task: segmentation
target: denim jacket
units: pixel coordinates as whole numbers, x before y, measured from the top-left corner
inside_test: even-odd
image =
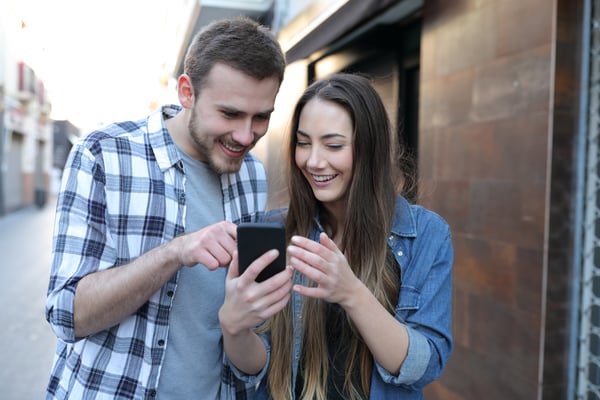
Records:
[[[393,375],[375,362],[370,389],[370,399],[384,399],[399,398],[409,400],[423,399],[422,389],[440,376],[450,356],[452,348],[451,316],[453,251],[449,226],[440,216],[422,206],[409,204],[404,198],[398,196],[392,229],[388,237],[388,244],[392,250],[401,270],[401,287],[394,317],[406,326],[409,337],[408,352],[398,375]],[[302,343],[301,307],[302,297],[292,292],[294,329],[293,356],[294,361],[292,382],[295,386]],[[269,399],[266,379],[262,379],[258,387],[256,399]],[[282,224],[285,217],[285,209],[271,211],[265,218],[271,221],[279,220]],[[317,220],[315,228],[309,237],[317,241],[321,230]],[[296,272],[294,276],[294,282],[302,282],[303,276]],[[264,339],[270,359],[269,337],[265,335]],[[265,375],[265,369],[255,378],[260,379]]]

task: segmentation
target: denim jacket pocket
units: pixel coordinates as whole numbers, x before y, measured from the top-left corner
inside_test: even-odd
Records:
[[[401,286],[399,296],[399,300],[396,309],[397,312],[404,311],[409,311],[418,310],[420,306],[420,291],[416,288],[409,286]]]

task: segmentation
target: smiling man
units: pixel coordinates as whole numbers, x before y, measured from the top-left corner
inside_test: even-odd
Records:
[[[157,397],[164,399],[202,398],[215,399],[253,390],[233,376],[224,364],[218,312],[224,297],[225,267],[232,261],[236,244],[236,224],[243,221],[254,221],[265,206],[267,189],[264,167],[249,151],[266,132],[285,68],[284,56],[273,34],[247,17],[213,22],[196,35],[186,54],[184,73],[178,78],[179,105],[167,105],[143,120],[115,123],[89,134],[74,147],[69,157],[58,198],[53,249],[53,260],[45,315],[59,339],[52,373],[47,392],[47,399],[115,398],[124,399]]]

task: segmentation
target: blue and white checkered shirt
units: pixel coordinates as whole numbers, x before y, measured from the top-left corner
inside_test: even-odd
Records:
[[[180,106],[170,105],[140,121],[117,123],[93,132],[75,145],[67,162],[58,199],[53,244],[53,261],[46,307],[46,318],[59,339],[46,399],[142,399],[155,397],[168,329],[169,313],[177,281],[178,273],[157,292],[135,313],[114,327],[79,340],[75,339],[73,315],[75,289],[80,279],[89,274],[128,263],[137,257],[183,233],[186,202],[184,187],[186,177],[178,151],[165,126],[164,120],[172,117],[179,112]],[[225,218],[233,222],[254,221],[265,208],[267,183],[264,167],[254,156],[248,154],[239,173],[221,175]],[[222,399],[251,397],[252,389],[236,379],[224,360],[222,379]]]

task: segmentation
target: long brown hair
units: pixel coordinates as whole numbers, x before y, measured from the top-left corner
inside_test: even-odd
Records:
[[[395,148],[389,121],[383,103],[367,78],[353,74],[339,73],[314,83],[308,87],[297,103],[293,115],[288,149],[289,187],[290,200],[286,223],[286,234],[308,236],[314,225],[314,219],[318,212],[321,224],[329,236],[333,237],[331,217],[315,198],[310,186],[295,163],[296,137],[300,115],[307,102],[314,98],[333,102],[343,107],[351,117],[353,125],[353,176],[348,189],[345,220],[341,227],[343,234],[342,248],[353,271],[390,313],[394,312],[400,285],[398,267],[388,250],[387,241],[393,218],[395,202]],[[301,398],[314,399],[325,399],[327,395],[327,378],[329,372],[326,325],[327,302],[319,299],[304,298],[302,310],[303,332],[303,351],[302,362],[299,368],[303,370],[304,385]],[[293,399],[291,376],[293,335],[292,306],[291,301],[284,310],[273,317],[266,326],[270,329],[272,347],[268,378],[271,395],[276,399]],[[344,391],[351,398],[358,398],[360,393],[369,394],[373,361],[368,348],[347,316],[343,321],[342,331],[351,333],[345,336],[348,352],[344,369]],[[357,383],[352,377],[357,367],[359,379]]]

